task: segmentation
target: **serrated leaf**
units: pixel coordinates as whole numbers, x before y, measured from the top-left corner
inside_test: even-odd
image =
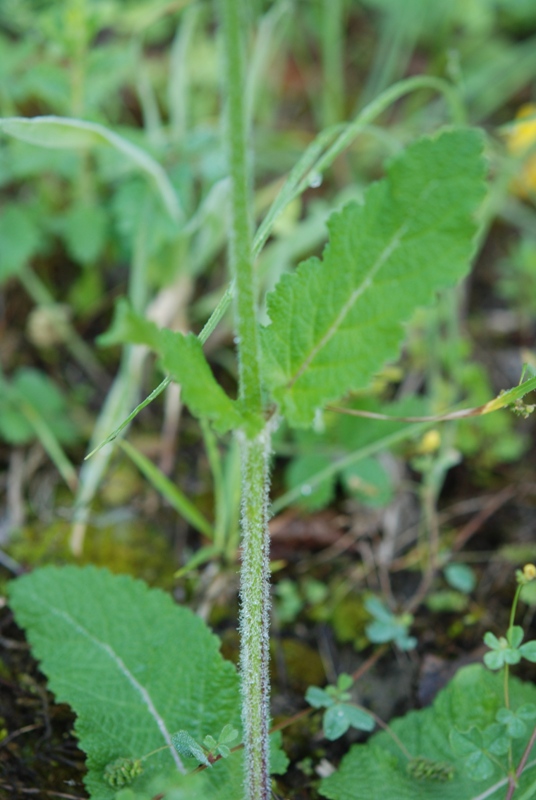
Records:
[[[240,705],[237,674],[232,664],[220,657],[218,640],[198,617],[187,609],[176,605],[169,596],[127,576],[113,576],[108,571],[91,567],[46,567],[10,583],[10,601],[18,623],[26,629],[27,636],[58,701],[70,703],[77,715],[75,729],[82,749],[86,752],[89,771],[85,781],[93,800],[112,800],[114,792],[103,778],[105,767],[120,757],[139,758],[165,744],[171,745],[173,731],[187,730],[194,739],[201,739],[210,730],[219,730],[230,721],[235,727],[240,728]],[[147,790],[156,779],[175,782],[178,771],[178,756],[169,748],[144,761],[144,773],[136,779],[136,790]],[[228,773],[218,771],[219,780]]]
[[[262,331],[265,382],[290,424],[300,427],[310,425],[318,408],[350,391],[365,387],[386,361],[397,356],[406,323],[418,306],[430,304],[438,290],[452,285],[467,273],[476,229],[474,215],[484,195],[482,137],[475,130],[456,130],[418,141],[388,167],[387,177],[367,190],[363,205],[351,204],[332,216],[328,225],[331,238],[321,260],[314,258],[300,265],[294,274],[285,275],[268,298],[268,314],[272,323]]]
[[[432,706],[391,721],[390,726],[414,759],[420,757],[452,766],[452,774],[444,781],[417,779],[408,774],[408,761],[406,756],[387,733],[379,732],[372,735],[366,744],[353,746],[336,773],[322,781],[320,789],[322,796],[335,800],[369,800],[373,798],[390,797],[403,800],[469,800],[482,794],[505,775],[494,765],[492,773],[487,779],[472,781],[464,764],[451,748],[448,735],[452,730],[467,731],[472,725],[482,729],[494,723],[496,713],[504,704],[502,675],[490,673],[479,664],[460,669],[448,686],[438,694]],[[513,708],[536,699],[536,686],[510,678],[510,700]],[[513,762],[518,765],[527,740],[513,740]],[[529,770],[521,776],[518,790],[521,795],[535,779]],[[505,772],[509,768],[505,757]]]
[[[174,748],[181,757],[188,758],[193,757],[200,763],[208,767],[212,766],[203,749],[193,737],[186,730],[181,730],[171,735],[171,741]]]
[[[184,400],[194,415],[210,419],[215,429],[222,433],[240,426],[244,421],[236,402],[231,399],[216,381],[206,360],[199,339],[191,333],[186,335],[166,329],[159,328],[153,323],[132,311],[124,300],[118,304],[115,318],[109,331],[98,339],[100,343],[106,345],[122,343],[146,344],[160,356],[164,368],[181,386]]]

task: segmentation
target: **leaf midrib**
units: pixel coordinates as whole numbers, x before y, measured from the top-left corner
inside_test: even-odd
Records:
[[[125,678],[141,697],[150,715],[154,720],[164,740],[169,747],[171,755],[179,772],[186,774],[186,770],[178,754],[173,747],[171,737],[164,720],[158,712],[148,691],[139,682],[128,668],[124,662],[107,643],[100,640],[91,633],[68,613],[51,605],[44,604],[42,598],[38,598],[41,606],[45,606],[48,612],[72,626],[79,634],[87,639],[96,647],[107,655]]]
[[[398,247],[402,238],[410,226],[406,220],[394,233],[389,243],[381,253],[361,283],[351,294],[347,301],[343,305],[338,314],[321,339],[310,351],[298,369],[286,384],[285,389],[290,390],[303,374],[307,371],[318,354],[329,342],[337,332],[359,298],[369,288],[380,269]]]

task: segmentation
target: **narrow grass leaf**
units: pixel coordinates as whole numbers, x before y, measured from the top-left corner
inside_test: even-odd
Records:
[[[169,503],[179,514],[197,530],[209,538],[213,540],[213,530],[210,524],[197,508],[177,486],[171,481],[142,453],[125,440],[120,440],[119,445],[132,460],[151,484]]]

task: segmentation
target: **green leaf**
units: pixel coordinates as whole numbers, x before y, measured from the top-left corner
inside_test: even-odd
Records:
[[[364,710],[353,705],[349,704],[345,704],[344,707],[346,717],[351,726],[359,730],[367,731],[371,731],[374,729],[376,722],[372,716]]]
[[[522,645],[519,649],[522,656],[531,662],[536,662],[536,640],[532,640]]]
[[[93,264],[101,254],[106,243],[108,220],[105,210],[100,206],[95,205],[77,204],[62,215],[59,226],[70,256],[77,262],[81,264]]]
[[[438,694],[432,706],[391,721],[389,726],[413,758],[411,762],[388,733],[381,731],[372,735],[366,744],[354,745],[342,762],[337,772],[322,781],[320,789],[322,796],[335,800],[368,800],[385,797],[408,800],[471,800],[488,790],[499,781],[504,779],[503,789],[488,795],[502,797],[507,788],[504,777],[509,763],[504,759],[504,772],[491,762],[492,772],[488,777],[474,781],[462,755],[457,755],[452,749],[449,737],[450,731],[467,732],[471,727],[483,730],[495,722],[496,712],[504,705],[502,676],[489,672],[479,664],[460,669],[448,686]],[[510,699],[513,708],[536,700],[536,689],[535,685],[510,678]],[[431,774],[412,775],[408,764],[415,763],[418,758],[443,765],[443,779],[438,780]],[[512,742],[514,764],[518,764],[527,743],[526,739],[517,739]],[[526,790],[534,779],[532,770],[520,776],[519,794]],[[481,750],[474,742],[466,747],[466,755],[478,759]]]
[[[333,698],[324,690],[318,687],[312,686],[307,689],[305,697],[306,701],[314,708],[331,707],[334,703]]]
[[[502,652],[495,650],[484,654],[483,658],[484,662],[489,669],[493,670],[497,670],[502,669],[505,663],[504,656]]]
[[[391,499],[393,494],[391,477],[378,459],[371,457],[349,466],[341,472],[341,478],[345,488],[349,493],[354,495],[362,504],[372,507],[385,507]]]
[[[240,426],[244,421],[236,402],[230,398],[216,381],[206,360],[199,339],[191,333],[186,335],[166,329],[162,329],[130,309],[125,300],[117,305],[115,318],[109,331],[99,338],[99,343],[105,345],[124,343],[145,344],[154,350],[161,358],[163,367],[181,386],[184,401],[194,415],[210,419],[216,430],[222,433]]]
[[[208,767],[212,766],[203,749],[191,735],[186,730],[181,730],[171,735],[171,741],[174,748],[181,757],[188,758],[193,757],[200,763]]]
[[[445,577],[450,586],[466,594],[472,592],[476,584],[476,578],[474,570],[466,564],[458,563],[453,562],[447,565],[444,570]]]
[[[238,732],[231,724],[226,724],[223,728],[218,738],[218,744],[227,744],[230,742],[235,740],[238,736]]]
[[[484,780],[493,774],[494,768],[493,763],[484,751],[482,741],[482,733],[475,728],[471,728],[468,732],[461,732],[455,729],[450,733],[450,741],[453,752],[462,759],[467,772],[472,780],[476,781],[480,781]]]
[[[76,471],[61,446],[61,442],[72,442],[78,434],[67,416],[65,400],[57,386],[39,371],[29,368],[19,368],[10,383],[0,378],[0,433],[10,442],[23,443],[34,438],[39,440],[41,444],[71,490],[75,490],[77,485],[77,476]]]
[[[38,250],[40,242],[40,232],[32,217],[23,205],[10,204],[7,208],[3,209],[0,215],[0,240],[2,244],[0,255],[0,284],[8,278],[18,273],[22,268],[26,266],[29,260]]]
[[[372,596],[365,599],[365,607],[374,618],[374,621],[366,625],[366,634],[370,641],[374,643],[384,643],[392,641],[402,650],[411,650],[416,646],[417,640],[413,637],[409,636],[407,631],[413,620],[412,615],[396,615],[376,597]]]
[[[335,476],[331,475],[323,481],[311,486],[308,481],[322,470],[329,466],[331,462],[329,458],[321,453],[311,453],[293,459],[286,470],[285,475],[285,481],[288,489],[292,490],[300,487],[300,495],[296,504],[310,513],[326,507],[333,499],[335,492]]]
[[[86,752],[89,771],[85,781],[93,800],[112,800],[114,793],[103,777],[106,766],[119,758],[140,758],[163,745],[171,745],[173,732],[187,729],[193,739],[201,739],[210,730],[220,730],[225,723],[240,728],[240,705],[237,673],[232,664],[220,657],[218,640],[198,617],[187,609],[176,605],[169,596],[127,576],[114,576],[105,570],[88,567],[46,567],[10,583],[10,601],[18,623],[26,629],[27,636],[58,701],[70,703],[77,715],[75,728],[82,749]],[[189,782],[179,775],[180,758],[171,747],[144,760],[144,773],[136,779],[136,789],[148,790],[157,775],[165,784],[176,779]],[[220,782],[226,778],[227,768],[220,772],[218,762],[214,768]]]
[[[500,756],[504,755],[508,752],[510,745],[510,738],[506,734],[504,725],[497,723],[492,723],[491,725],[487,726],[483,732],[483,741],[486,749],[489,753]]]
[[[510,646],[515,649],[519,648],[520,645],[524,637],[524,632],[522,626],[513,626],[508,629],[507,634],[507,640]]]
[[[496,718],[498,722],[505,726],[508,736],[512,738],[518,738],[525,735],[527,728],[526,724],[520,715],[511,709],[503,708],[497,712]]]
[[[337,683],[337,689],[338,689],[344,692],[352,687],[354,682],[352,676],[346,673],[342,673],[338,676]]]
[[[473,130],[456,130],[418,141],[388,167],[387,177],[367,190],[363,206],[351,203],[329,221],[330,240],[321,262],[316,257],[300,265],[294,274],[285,275],[268,298],[268,314],[272,323],[262,331],[265,382],[290,424],[300,427],[310,425],[318,408],[349,391],[365,387],[388,359],[396,358],[404,333],[404,326],[418,306],[432,303],[436,291],[451,285],[466,274],[474,248],[475,225],[474,216],[484,195],[484,167],[481,135]]]
[[[343,704],[337,703],[326,710],[323,719],[323,729],[325,737],[331,741],[335,740],[341,736],[347,731],[351,724],[348,718]]]

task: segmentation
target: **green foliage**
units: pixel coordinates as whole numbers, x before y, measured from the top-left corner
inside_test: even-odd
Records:
[[[0,284],[8,278],[17,274],[37,251],[39,246],[39,227],[35,220],[35,215],[23,204],[12,203],[2,210],[0,217],[0,240],[2,244],[2,250],[0,258]]]
[[[348,691],[353,684],[352,677],[344,673],[338,676],[337,686],[328,686],[325,690],[318,687],[309,687],[305,697],[306,701],[315,708],[325,708],[326,710],[323,716],[323,731],[327,739],[334,740],[344,735],[350,727],[365,731],[372,731],[375,726],[375,720],[367,711],[351,703],[351,695]]]
[[[530,325],[530,320],[536,308],[536,244],[531,239],[522,239],[511,251],[508,258],[499,264],[500,276],[497,287],[500,295],[511,303],[526,320]]]
[[[453,562],[445,567],[444,572],[445,578],[451,587],[461,592],[468,594],[474,590],[476,583],[476,577],[473,569],[466,564]]]
[[[474,245],[475,225],[473,218],[484,195],[484,166],[481,158],[482,138],[476,131],[447,131],[432,139],[424,139],[411,146],[389,167],[387,177],[367,191],[363,206],[349,205],[329,221],[330,241],[322,262],[315,258],[301,265],[293,275],[284,276],[268,299],[268,314],[272,323],[263,330],[264,378],[289,423],[296,426],[311,425],[317,408],[351,390],[365,387],[387,360],[397,357],[404,326],[417,306],[431,303],[437,290],[453,284],[466,273]]]
[[[61,150],[69,148],[89,149],[98,146],[107,145],[112,147],[132,162],[152,179],[161,197],[166,210],[174,221],[181,219],[182,213],[175,191],[162,167],[146,152],[129,141],[102,125],[81,120],[48,116],[28,119],[23,117],[0,119],[0,131],[28,143]]]
[[[508,763],[485,748],[504,736],[505,726],[488,730],[496,721],[497,714],[503,707],[503,690],[502,677],[488,672],[479,664],[461,669],[447,687],[438,694],[432,706],[391,722],[390,727],[398,742],[388,732],[380,732],[373,735],[366,744],[354,746],[343,760],[338,772],[322,781],[320,794],[332,800],[366,800],[387,795],[402,800],[469,800],[489,790],[506,786]],[[517,710],[536,701],[536,687],[513,679],[511,683],[511,707]],[[514,763],[518,763],[527,743],[528,733],[524,737],[511,740]],[[533,779],[532,773],[528,771],[520,777],[519,792],[525,791]],[[400,749],[401,741],[407,754]]]
[[[402,650],[410,650],[416,647],[417,642],[416,638],[408,635],[408,630],[413,621],[413,617],[409,614],[395,615],[378,597],[370,597],[365,600],[365,607],[373,617],[374,621],[366,625],[366,635],[372,643],[381,643],[392,642]]]
[[[74,442],[78,436],[74,424],[69,420],[67,401],[56,384],[45,375],[37,370],[29,368],[19,368],[9,382],[0,376],[0,436],[6,441],[16,445],[25,444],[39,437],[44,427],[60,442],[67,443]]]
[[[501,669],[506,665],[513,665],[519,663],[523,657],[532,662],[536,662],[536,640],[531,641],[521,644],[524,637],[524,633],[522,627],[513,625],[509,628],[505,637],[501,637],[497,638],[493,633],[488,631],[484,637],[484,642],[491,650],[484,655],[484,662],[490,669],[495,670]]]
[[[250,377],[260,366],[251,358],[241,377],[237,403],[217,384],[197,338],[159,329],[142,318],[152,287],[168,287],[178,275],[189,280],[211,265],[224,243],[229,198],[228,163],[216,129],[208,128],[221,101],[215,87],[220,83],[212,41],[201,28],[203,9],[149,0],[57,3],[6,0],[0,19],[10,36],[0,35],[0,128],[5,132],[0,153],[0,184],[6,188],[6,208],[0,217],[0,280],[25,276],[30,260],[50,250],[54,235],[82,272],[74,277],[67,296],[80,313],[100,313],[105,267],[133,264],[129,293],[134,312],[120,310],[107,342],[150,344],[171,377],[182,385],[183,399],[203,424],[220,512],[237,481],[226,480],[210,425],[219,433],[241,429],[251,438],[259,429],[244,411],[244,373]],[[431,305],[438,290],[456,283],[468,270],[483,191],[482,135],[458,128],[421,140],[396,156],[383,180],[330,218],[330,241],[322,259],[310,259],[280,281],[268,298],[268,324],[263,330],[263,410],[268,417],[280,413],[298,430],[281,507],[297,497],[309,511],[331,502],[338,479],[345,491],[368,505],[385,506],[392,494],[391,478],[376,456],[382,448],[425,430],[426,425],[352,420],[334,424],[325,436],[299,437],[326,403],[369,385],[374,374],[398,354],[406,324],[419,304]],[[14,584],[13,604],[60,699],[69,700],[79,715],[77,730],[88,753],[88,784],[97,800],[118,789],[119,800],[151,800],[155,797],[236,799],[242,792],[242,753],[229,753],[229,719],[238,725],[236,677],[202,624],[163,596],[125,579],[68,570],[37,573]],[[460,119],[465,114],[460,98],[480,98],[469,111],[473,120],[496,103],[497,85],[523,89],[534,65],[532,41],[512,47],[505,62],[520,70],[501,81],[467,70],[467,51],[478,51],[498,19],[512,28],[533,18],[530,0],[474,0],[465,11],[459,4],[413,0],[402,20],[396,0],[369,0],[368,5],[382,14],[382,43],[359,103],[376,98],[352,123],[319,133],[269,210],[242,262],[256,256],[288,204],[307,187],[316,188],[326,167],[393,101],[416,87],[441,90]],[[412,755],[402,772],[415,791],[458,781],[458,763],[490,779],[511,740],[524,738],[533,713],[531,704],[499,709],[489,724],[468,722],[467,697],[463,725],[443,751]],[[262,289],[273,285],[281,271],[320,245],[327,210],[357,196],[371,171],[366,148],[398,150],[411,136],[395,109],[388,131],[368,131],[362,150],[347,153],[350,193],[339,192],[339,174],[327,181],[318,217],[314,199],[304,204],[305,221],[316,229],[299,250],[291,218],[285,259],[258,279]],[[52,400],[51,385],[35,379],[30,391],[15,371],[0,400],[0,430],[11,443],[24,444],[49,432],[53,441],[69,441],[64,405]],[[323,117],[326,124],[344,119],[343,32],[351,3],[302,8],[306,21],[322,31]],[[414,78],[376,99],[378,92],[406,70],[416,43],[442,42],[450,29],[462,32],[452,64],[433,66],[464,78],[457,94],[441,80]],[[217,516],[214,531],[189,500],[127,444],[126,450],[153,483],[194,527],[213,538],[217,546],[197,554],[199,561],[222,551],[221,533],[235,528],[239,503],[234,496]],[[337,686],[307,692],[313,706],[324,709],[324,731],[332,740],[351,727],[372,731],[374,718],[350,702],[348,677],[341,676]],[[229,98],[247,98],[248,109],[227,128],[230,139],[241,134],[260,88],[261,62],[268,62],[272,33],[286,9],[277,1],[261,23],[246,88],[229,79]],[[93,444],[117,427],[136,400],[143,369],[128,347]],[[412,649],[411,616],[393,614],[379,599],[369,597],[369,639]],[[304,147],[300,132],[286,131],[265,149],[261,130],[255,185],[278,172]],[[504,640],[487,633],[492,669],[536,657],[533,642],[525,643],[512,627]],[[266,513],[267,471],[243,469],[246,500],[255,484],[257,503],[243,502],[245,532]],[[516,457],[522,445],[510,424],[486,418],[493,459]],[[281,584],[282,618],[292,619],[309,598],[306,585]],[[475,577],[455,563],[445,569],[446,582],[465,595],[473,589]],[[176,754],[213,768],[185,778],[172,766]],[[457,379],[454,367],[444,379],[455,387],[443,405],[457,402],[475,376]],[[98,481],[92,463],[82,474],[80,504],[89,503]],[[216,301],[209,295],[191,310],[193,325],[206,319]],[[228,290],[201,336],[203,342],[222,317],[232,292]],[[253,177],[231,165],[232,185],[254,186]],[[251,314],[251,336],[236,342],[239,352],[256,340],[257,325]],[[447,343],[459,375],[467,355]],[[464,450],[481,455],[482,435],[477,433]],[[378,780],[364,797],[382,796],[387,789]],[[163,55],[180,20],[169,63]],[[522,401],[511,392],[513,410],[529,411]],[[502,79],[505,60],[493,58],[495,73]],[[251,675],[244,669],[246,687],[260,672],[255,661]],[[418,368],[433,373],[434,352]],[[255,199],[255,214],[267,203],[260,191]],[[260,299],[246,282],[253,311]],[[215,356],[226,367],[231,355],[220,350]],[[410,126],[430,129],[419,114]],[[486,380],[482,380],[482,403],[490,397]],[[240,47],[232,47],[227,63],[240,56]],[[502,35],[491,43],[501,56]],[[248,12],[252,16],[265,4],[254,2]],[[127,110],[118,101],[119,93],[130,100]],[[246,229],[246,203],[239,217]],[[142,116],[144,131],[133,127]]]
[[[192,334],[185,335],[166,329],[161,329],[133,312],[125,303],[120,303],[113,326],[101,340],[102,344],[111,344],[119,342],[128,342],[148,345],[160,355],[164,369],[181,385],[184,398],[193,414],[211,420],[216,430],[222,432],[239,426],[244,421],[236,403],[231,400],[216,381],[204,356],[199,339]]]
[[[238,680],[234,667],[220,657],[218,641],[192,612],[173,603],[170,597],[126,576],[113,576],[103,569],[70,567],[62,568],[45,567],[10,584],[10,601],[18,622],[25,630],[58,701],[69,703],[77,713],[76,732],[83,750],[87,753],[88,769],[86,784],[93,800],[109,800],[115,795],[104,775],[107,766],[120,758],[139,759],[159,747],[172,744],[172,733],[185,728],[195,740],[228,724],[240,728]],[[145,762],[143,772],[136,780],[136,789],[141,791],[150,786],[155,776],[175,780],[174,775],[186,769],[168,747]],[[225,785],[226,773],[219,778]]]
[[[179,755],[188,758],[192,757],[205,766],[210,767],[218,757],[227,758],[232,754],[228,744],[236,739],[239,732],[230,725],[225,725],[222,730],[217,740],[209,734],[203,739],[203,745],[199,745],[187,731],[179,731],[172,735],[172,743]]]

